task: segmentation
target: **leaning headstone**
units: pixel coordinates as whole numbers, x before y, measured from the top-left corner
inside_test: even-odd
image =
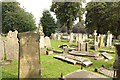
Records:
[[[116,50],[114,51],[116,51],[115,54],[115,60],[113,66],[113,67],[116,71],[116,76],[119,80],[120,78],[120,43],[115,43]]]
[[[0,61],[1,63],[4,59],[4,43],[2,39],[1,38],[0,36]]]
[[[45,47],[47,48],[51,48],[51,45],[50,38],[46,36],[44,39]]]
[[[28,32],[24,32],[26,33],[22,33],[18,35],[20,43],[20,47],[19,58],[19,79],[23,80],[21,79],[25,78],[40,78],[41,74],[39,73],[41,73],[40,68],[40,54],[39,41],[40,37],[38,33]]]
[[[18,59],[19,49],[19,45],[17,36],[18,32],[16,30],[15,32],[9,31],[8,35],[4,41],[5,43],[5,48],[6,60],[17,60]]]

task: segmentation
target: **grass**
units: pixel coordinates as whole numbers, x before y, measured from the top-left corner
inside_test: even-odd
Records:
[[[41,54],[40,53],[41,58],[40,56],[41,60],[41,74],[42,78],[56,78],[60,77],[60,75],[62,72],[64,76],[65,75],[72,72],[80,69],[82,67],[79,65],[75,65],[67,63],[57,59],[53,58],[53,56],[49,56]],[[1,77],[6,78],[17,78],[18,76],[18,61],[14,60],[11,65],[3,66],[2,67],[2,72],[3,76]],[[89,71],[94,72],[95,67],[96,68],[100,68],[102,64],[105,64],[107,68],[110,68],[112,65],[114,61],[114,59],[110,60],[109,59],[106,63],[105,60],[95,60],[92,58],[86,57],[89,58],[93,63],[93,65],[88,68],[83,67],[84,69]],[[53,48],[55,48],[57,50],[64,50],[60,48],[58,48],[58,45],[64,44],[71,45],[76,45],[76,43],[73,43],[71,44],[67,42],[60,42],[53,40],[51,40],[52,49]],[[111,56],[115,57],[115,54],[110,54]],[[54,55],[58,55],[58,53],[54,53]],[[93,50],[89,49],[89,51],[95,51]],[[102,48],[105,49],[110,49],[108,48]]]

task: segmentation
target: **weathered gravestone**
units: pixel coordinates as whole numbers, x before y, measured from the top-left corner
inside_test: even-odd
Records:
[[[45,47],[47,48],[51,48],[51,45],[50,38],[46,36],[44,39]]]
[[[113,59],[113,57],[107,53],[106,52],[102,52],[104,53],[100,53],[106,58],[109,59]]]
[[[45,37],[41,37],[40,40],[40,49],[45,47],[44,38]]]
[[[57,36],[57,40],[60,41],[61,41],[61,35],[59,33]]]
[[[115,45],[116,49],[115,56],[115,61],[113,65],[113,67],[116,71],[116,77],[120,79],[120,43],[116,43]]]
[[[107,47],[112,46],[112,34],[110,34],[110,31],[108,31],[107,36],[107,46],[106,44]]]
[[[70,35],[70,38],[69,43],[72,43],[74,39],[74,36],[72,32]]]
[[[40,37],[38,33],[28,32],[24,32],[26,33],[22,33],[18,35],[20,43],[20,47],[19,58],[19,77],[20,79],[27,78],[40,78],[41,75],[39,74],[41,73],[40,68],[40,54],[39,41]]]
[[[104,47],[104,41],[103,43],[104,39],[103,35],[101,35],[100,38],[100,48]]]
[[[83,52],[88,51],[88,43],[86,42],[80,42],[82,43],[78,42],[78,51],[82,51]]]
[[[4,44],[2,39],[1,38],[0,36],[0,61],[1,63],[4,59]]]
[[[18,59],[19,49],[19,45],[17,36],[18,32],[16,30],[15,32],[9,31],[7,38],[4,40],[5,44],[5,49],[6,59],[9,60],[14,60]]]

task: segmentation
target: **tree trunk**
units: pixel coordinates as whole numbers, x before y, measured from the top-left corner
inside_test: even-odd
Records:
[[[67,33],[70,34],[70,21],[68,21],[67,24]]]

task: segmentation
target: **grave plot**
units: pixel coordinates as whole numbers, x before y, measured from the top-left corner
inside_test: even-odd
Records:
[[[107,59],[113,59],[113,57],[107,53],[105,52],[101,53],[101,55],[105,57]]]
[[[72,51],[68,53],[70,54],[80,56],[85,56],[94,57],[99,56],[100,53],[92,52],[86,52],[76,51]]]
[[[65,80],[73,80],[74,77],[75,79],[80,80],[80,77],[82,80],[98,80],[98,79],[95,78],[99,78],[99,80],[106,80],[107,79],[107,80],[112,80],[112,79],[110,79],[102,75],[92,72],[86,70],[78,70],[64,76],[63,76],[63,79],[65,79]],[[93,79],[94,77],[95,79]],[[78,79],[77,79],[78,78]]]
[[[53,57],[64,61],[69,62],[75,65],[75,64],[79,64],[84,66],[87,67],[88,67],[94,63],[92,62],[87,58],[80,57],[72,55],[66,54],[62,54],[60,55],[56,55]]]
[[[102,67],[98,69],[95,71],[105,75],[112,77],[116,76],[114,74],[114,70],[113,69],[109,69]]]
[[[112,53],[114,54],[115,52],[114,51],[104,50],[99,50],[99,52],[103,52]]]
[[[56,53],[63,53],[63,51],[59,50],[57,50],[53,49],[53,52]]]

